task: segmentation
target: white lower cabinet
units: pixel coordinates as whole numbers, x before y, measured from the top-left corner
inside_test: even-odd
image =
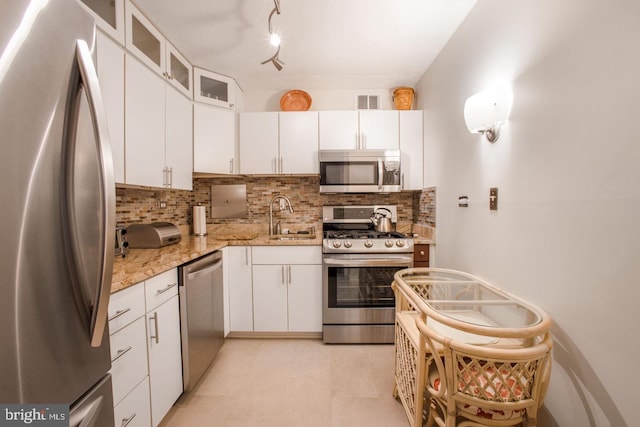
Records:
[[[177,289],[173,284],[177,279],[177,273],[175,269],[166,277],[167,283],[159,283],[158,289],[152,292],[154,298],[159,297],[168,299],[156,306],[150,306],[149,301],[150,289],[156,288],[156,282],[149,286],[150,281],[145,282],[145,288],[147,292],[147,343],[149,367],[152,425],[157,426],[179,397],[183,390],[180,327],[179,304]]]
[[[225,275],[227,275],[229,300],[229,328],[231,332],[252,332],[254,327],[253,314],[252,268],[252,247],[248,246],[231,246],[224,248],[225,254],[224,267]]]
[[[149,384],[148,377],[145,377],[121,402],[114,407],[115,427],[147,427],[151,425]]]
[[[112,368],[111,369],[113,389],[115,426],[157,426],[183,391],[179,307],[177,288],[177,269],[172,269],[112,295],[109,306],[109,320]]]
[[[111,336],[111,355],[112,365],[111,372],[112,376],[114,404],[118,404],[135,386],[148,376],[145,321],[143,317],[140,317],[130,325],[122,329]]]
[[[321,248],[317,246],[257,246],[252,248],[253,258],[253,309],[254,331],[269,332],[322,332],[322,300],[321,287],[322,283]]]

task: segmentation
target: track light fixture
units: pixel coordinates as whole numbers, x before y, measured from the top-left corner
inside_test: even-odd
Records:
[[[274,0],[274,9],[270,13],[268,19],[268,29],[270,36],[270,41],[271,45],[277,47],[277,50],[273,56],[265,61],[261,62],[261,65],[271,62],[278,71],[281,71],[285,64],[278,57],[280,50],[280,37],[277,33],[273,31],[271,21],[274,14],[280,14],[280,7],[279,0]]]

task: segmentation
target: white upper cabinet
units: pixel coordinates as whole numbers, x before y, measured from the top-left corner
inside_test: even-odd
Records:
[[[153,71],[162,76],[187,97],[192,98],[192,87],[193,81],[191,65],[164,37],[160,31],[128,0],[126,6],[126,48]]]
[[[359,148],[359,136],[358,111],[319,111],[319,145],[320,149],[354,149]]]
[[[237,113],[231,110],[214,106],[195,103],[193,110],[194,172],[203,173],[230,174],[238,173],[237,150]]]
[[[157,187],[165,187],[167,182],[165,171],[165,81],[154,74],[138,60],[128,54],[126,58],[126,117],[125,128],[126,148],[125,152],[126,162],[126,183],[130,184]]]
[[[170,86],[166,86],[165,111],[165,166],[167,170],[169,180],[168,187],[179,189],[192,190],[193,184],[193,150],[192,146],[193,136],[193,122],[192,101]]]
[[[96,66],[98,77],[101,87],[108,125],[113,157],[115,181],[119,183],[125,183],[125,170],[124,111],[124,98],[125,94],[124,69],[125,53],[122,47],[108,37],[103,32],[97,31],[97,45]]]
[[[278,112],[279,124],[279,137],[280,173],[289,174],[319,174],[318,153],[318,112]]]
[[[423,167],[424,163],[423,152],[423,111],[419,110],[399,111],[400,135],[401,165],[402,178],[401,182],[403,190],[423,190]]]
[[[360,149],[399,149],[399,124],[398,111],[392,110],[367,110],[363,111],[359,111]]]
[[[240,113],[240,173],[245,174],[318,174],[318,112],[289,112],[283,113],[267,112],[265,113]]]
[[[166,44],[166,66],[167,70],[165,76],[172,85],[186,96],[191,99],[192,97],[193,78],[191,64],[180,53],[176,48],[167,41]]]
[[[399,149],[399,134],[398,111],[392,110],[368,110],[366,111],[320,111],[319,116],[319,143],[320,149]]]
[[[126,167],[125,171],[127,184],[192,190],[192,110],[191,101],[167,84],[129,53],[126,57],[126,99],[125,138],[127,142],[125,147]]]
[[[265,113],[244,113],[240,114],[240,173],[245,174],[275,174],[279,173],[278,132],[278,112],[267,112]]]
[[[77,1],[96,18],[96,23],[98,27],[121,45],[125,45],[125,26],[124,21],[125,13],[124,0],[79,0]]]
[[[131,52],[139,59],[158,74],[162,76],[166,69],[165,63],[166,59],[165,52],[165,40],[161,33],[155,27],[129,0],[126,4],[126,47]]]
[[[234,110],[236,109],[235,97],[236,97],[235,83],[233,79],[210,71],[194,67],[194,78],[195,82],[194,93],[194,101],[203,102],[209,104]]]

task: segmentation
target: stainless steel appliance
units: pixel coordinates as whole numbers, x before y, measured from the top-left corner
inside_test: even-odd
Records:
[[[0,403],[20,404],[26,412],[34,404],[70,405],[70,425],[114,426],[111,379],[108,373],[111,366],[107,315],[115,242],[115,187],[110,145],[100,90],[90,51],[94,45],[95,29],[93,19],[73,0],[3,2],[0,17],[0,125],[2,142],[0,199],[2,203],[0,218],[4,226],[3,241],[6,248],[0,260],[0,324]]]
[[[223,285],[222,253],[218,251],[179,267],[179,290],[181,325],[183,376],[184,391],[190,391],[198,381],[214,359],[224,340]]]
[[[320,188],[320,193],[350,193],[354,192],[361,193],[381,192],[385,193],[401,191],[400,150],[357,150],[319,150]]]
[[[127,240],[127,235],[126,237],[127,232],[126,228],[117,225],[115,233],[115,249],[114,253],[116,257],[124,257],[128,254],[129,248],[129,244]]]
[[[393,343],[394,339],[395,302],[391,285],[395,272],[413,266],[413,240],[402,233],[376,231],[371,220],[372,215],[379,209],[388,209],[394,228],[397,221],[397,207],[388,206],[323,206],[323,342],[328,343]]]
[[[127,234],[128,246],[131,248],[159,248],[171,244],[178,243],[181,239],[181,234],[178,228],[175,224],[168,222],[156,222],[148,224],[133,224],[127,227]]]

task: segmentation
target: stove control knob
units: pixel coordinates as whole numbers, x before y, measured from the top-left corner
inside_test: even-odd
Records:
[[[344,242],[344,247],[346,248],[350,248],[352,247],[352,243],[351,242],[347,240],[347,241]]]
[[[367,240],[364,242],[364,246],[367,248],[371,248],[373,246],[373,242],[369,240]]]
[[[394,247],[392,246],[394,245],[393,241],[389,240],[388,239],[385,243],[385,246],[388,248]]]
[[[396,242],[396,246],[400,247],[404,247],[405,246],[405,242],[402,240],[397,240]]]
[[[332,244],[333,247],[335,248],[339,248],[341,246],[341,242],[339,241],[334,241]]]

